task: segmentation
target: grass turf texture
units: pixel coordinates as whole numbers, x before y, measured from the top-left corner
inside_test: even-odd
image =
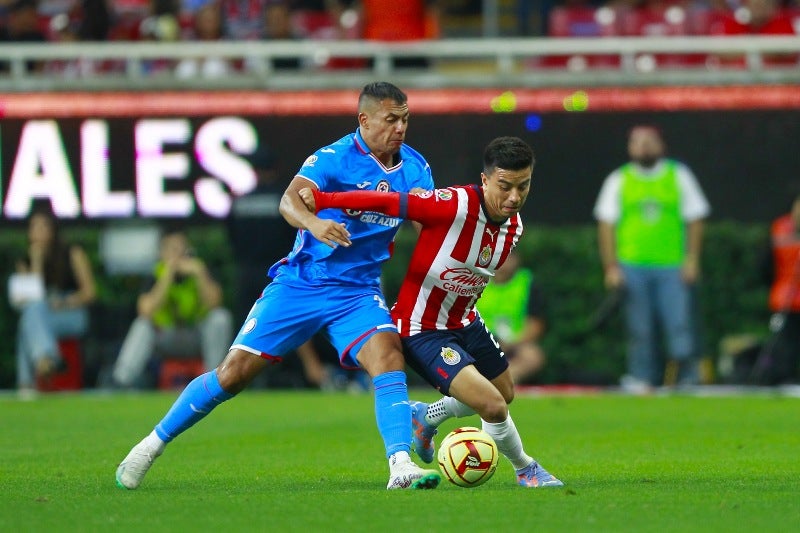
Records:
[[[755,396],[701,398],[677,396],[642,398],[615,396],[517,398],[511,409],[528,451],[567,485],[562,489],[523,489],[516,486],[512,466],[502,457],[495,476],[479,489],[461,489],[445,481],[436,491],[386,491],[388,471],[374,421],[372,397],[365,395],[248,391],[226,404],[170,445],[136,492],[116,488],[113,471],[132,445],[148,432],[173,401],[175,394],[45,396],[33,402],[19,402],[12,396],[0,397],[0,531],[185,531],[190,530],[405,531],[788,531],[800,524],[798,495],[800,472],[800,399]],[[458,426],[479,424],[475,417],[446,422],[440,436]],[[412,397],[427,400],[436,398],[428,390],[412,392]]]

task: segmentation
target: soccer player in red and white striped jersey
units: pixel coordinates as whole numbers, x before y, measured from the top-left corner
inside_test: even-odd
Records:
[[[514,464],[518,484],[524,487],[563,486],[561,482],[524,452],[519,434],[509,414],[508,405],[513,399],[514,389],[504,354],[481,320],[476,304],[485,286],[518,242],[523,228],[519,214],[530,189],[534,160],[533,151],[527,143],[517,137],[498,137],[485,148],[481,185],[460,186],[415,193],[384,193],[375,191],[328,193],[307,189],[299,192],[309,208],[319,210],[333,208],[368,211],[378,224],[383,214],[412,220],[421,224],[422,229],[392,314],[398,326],[409,365],[446,396],[431,405],[413,402],[414,448],[423,461],[432,462],[434,453],[433,437],[439,424],[451,417],[460,417],[478,413],[483,421],[483,429],[495,439],[499,450]]]

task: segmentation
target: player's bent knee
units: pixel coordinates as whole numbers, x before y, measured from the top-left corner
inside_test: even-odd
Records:
[[[227,392],[231,394],[237,394],[243,390],[268,363],[262,358],[256,355],[246,351],[238,349],[234,349],[229,352],[224,360],[216,370],[218,379],[221,387]]]
[[[502,422],[508,418],[508,407],[503,398],[498,397],[487,401],[483,407],[478,412],[482,419],[491,423],[497,423]]]

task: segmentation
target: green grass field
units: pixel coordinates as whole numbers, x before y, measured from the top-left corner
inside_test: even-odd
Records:
[[[562,489],[523,489],[515,485],[512,467],[503,458],[494,477],[479,489],[462,489],[445,482],[435,491],[385,491],[388,471],[375,425],[371,395],[248,391],[224,405],[169,446],[136,492],[115,487],[114,470],[131,446],[148,432],[174,400],[174,393],[45,396],[33,402],[18,402],[14,396],[0,397],[0,532],[37,531],[415,531],[797,531],[800,518],[800,399],[762,396],[697,398],[679,395],[643,398],[606,395],[575,397],[519,397],[511,409],[529,452],[567,485]],[[476,417],[446,422],[442,430],[479,423]],[[431,390],[411,391],[414,398],[434,400]]]

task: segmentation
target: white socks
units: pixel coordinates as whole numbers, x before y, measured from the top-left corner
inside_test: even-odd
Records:
[[[509,459],[516,470],[522,469],[531,463],[534,460],[524,452],[522,440],[514,423],[509,413],[508,417],[505,421],[498,423],[493,423],[482,421],[482,429],[494,439],[500,452]]]
[[[524,452],[522,441],[510,414],[505,421],[498,423],[493,423],[482,421],[482,429],[494,439],[500,452],[509,459],[516,470],[524,468],[531,464],[534,460]],[[426,415],[426,421],[432,425],[437,427],[451,417],[459,418],[474,415],[475,411],[465,404],[452,397],[444,396],[439,400],[429,405]]]
[[[145,436],[144,442],[146,443],[147,447],[153,450],[159,454],[163,452],[164,448],[166,447],[166,443],[160,439],[154,429],[146,438]]]
[[[390,473],[394,473],[395,467],[409,462],[411,461],[411,459],[408,452],[400,451],[395,453],[389,457],[389,461]]]
[[[451,417],[459,418],[474,415],[475,411],[465,404],[449,396],[444,396],[439,400],[429,405],[426,415],[426,421],[432,425],[437,427]]]

